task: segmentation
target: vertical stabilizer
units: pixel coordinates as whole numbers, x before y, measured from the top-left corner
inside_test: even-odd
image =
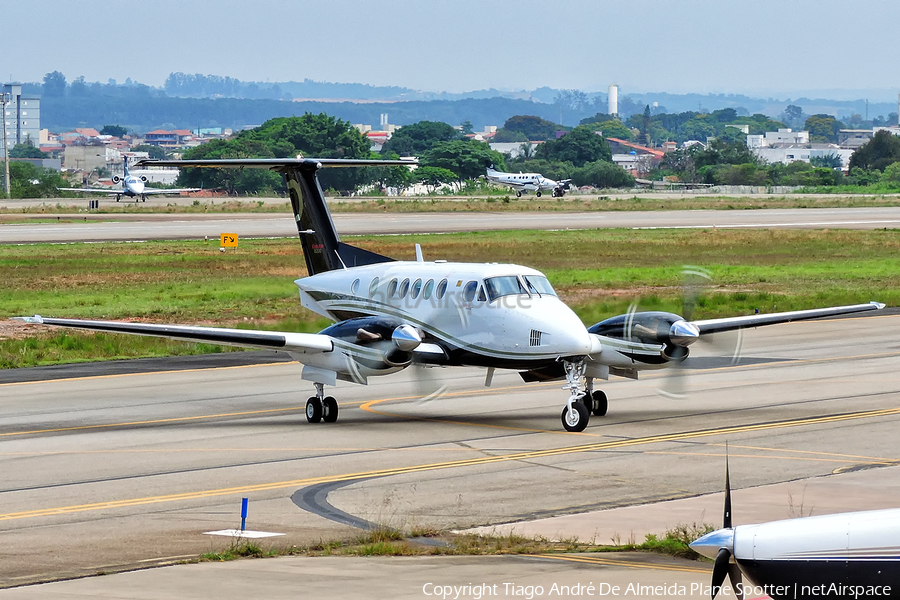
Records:
[[[392,261],[393,259],[359,248],[341,242],[326,204],[324,194],[316,176],[318,168],[315,164],[305,163],[284,170],[292,207],[309,275],[337,269]]]

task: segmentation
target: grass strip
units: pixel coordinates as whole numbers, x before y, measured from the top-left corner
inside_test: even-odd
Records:
[[[507,262],[535,267],[546,273],[564,301],[588,324],[625,311],[634,300],[643,309],[681,312],[682,267],[686,264],[700,265],[712,272],[712,283],[698,301],[695,319],[876,301],[900,305],[900,274],[895,266],[900,244],[900,230],[621,230],[476,232],[463,234],[360,237],[344,237],[347,242],[399,259],[414,260],[414,243],[421,243],[426,260]],[[0,246],[0,316],[33,315],[78,318],[120,319],[307,332],[321,331],[329,322],[300,306],[293,280],[306,275],[303,257],[297,240],[244,240],[236,252],[219,253],[218,241],[198,241]],[[5,321],[0,326],[0,366],[7,368],[85,360],[204,353],[228,349],[145,337],[31,328],[24,334]]]

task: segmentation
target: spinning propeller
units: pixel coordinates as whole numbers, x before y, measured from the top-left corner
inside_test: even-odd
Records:
[[[726,472],[723,523],[723,529],[708,534],[695,541],[691,545],[695,550],[700,547],[715,544],[720,545],[715,559],[711,581],[711,598],[714,600],[721,589],[727,575],[738,600],[743,600],[742,574],[736,562],[732,561],[734,546],[734,531],[732,522],[731,503],[730,476],[728,462],[727,443],[726,445]]]

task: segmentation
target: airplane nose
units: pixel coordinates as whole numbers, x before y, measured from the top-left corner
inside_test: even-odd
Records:
[[[734,529],[720,529],[707,534],[701,537],[688,545],[698,553],[710,559],[715,559],[720,549],[725,548],[734,554]]]
[[[679,320],[671,325],[669,333],[669,338],[672,344],[682,347],[687,347],[699,339],[700,333],[698,328],[694,324],[684,320]]]

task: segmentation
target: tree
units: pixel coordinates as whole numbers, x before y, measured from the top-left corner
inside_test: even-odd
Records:
[[[796,126],[802,122],[803,110],[802,108],[796,105],[788,105],[782,114],[785,122],[792,126]]]
[[[622,168],[610,162],[600,160],[585,164],[583,167],[574,170],[572,177],[573,183],[578,186],[588,185],[599,188],[626,187],[634,187],[634,178]]]
[[[411,173],[410,178],[410,183],[422,183],[432,192],[442,185],[452,183],[458,180],[456,173],[444,168],[424,166],[420,166]]]
[[[464,135],[472,134],[474,132],[473,125],[470,120],[465,120],[461,125],[461,133]]]
[[[880,181],[895,187],[900,187],[900,162],[896,162],[887,166],[881,176]]]
[[[43,152],[32,144],[28,143],[21,143],[11,147],[9,154],[10,158],[47,158],[49,155]]]
[[[44,75],[43,82],[42,95],[48,97],[61,97],[65,96],[66,88],[66,78],[60,71],[54,71]]]
[[[758,164],[758,159],[749,150],[744,141],[730,141],[723,139],[715,139],[704,149],[698,145],[690,149],[693,160],[698,171],[704,167],[726,164],[736,165],[747,164]]]
[[[611,161],[611,151],[609,145],[603,137],[595,133],[591,126],[578,126],[570,132],[558,139],[545,142],[539,146],[535,156],[539,158],[553,161],[570,162],[576,167],[580,167],[589,162],[600,160]]]
[[[882,171],[890,164],[900,161],[900,138],[882,129],[874,135],[872,139],[855,151],[851,156],[849,165],[851,169],[857,167],[867,170],[875,169]]]
[[[125,136],[128,132],[126,128],[122,126],[118,125],[104,125],[99,133],[102,135],[108,135],[121,138]]]
[[[420,164],[424,166],[444,168],[456,174],[459,181],[476,178],[484,174],[487,168],[492,165],[499,170],[504,170],[506,167],[503,155],[490,149],[489,145],[483,142],[472,140],[454,140],[436,143],[421,159]]]
[[[74,80],[70,86],[70,92],[72,96],[77,97],[83,97],[88,95],[86,82],[84,76],[79,76]]]
[[[51,198],[60,196],[58,187],[67,187],[68,183],[56,170],[41,168],[27,162],[14,161],[9,164],[10,172],[10,193],[12,198]]]
[[[817,114],[806,119],[804,129],[810,132],[810,141],[814,143],[833,143],[837,142],[840,129],[844,128],[844,125],[833,116],[826,114]]]
[[[601,122],[585,123],[595,130],[600,132],[603,137],[608,138],[613,138],[622,139],[627,141],[632,139],[633,135],[632,131],[619,120],[612,119]]]
[[[258,169],[224,169],[186,168],[179,171],[178,185],[188,187],[219,188],[225,189],[229,194],[244,193],[256,193],[266,190],[283,190],[284,186],[282,176],[266,170]],[[273,158],[273,152],[263,143],[255,140],[235,138],[231,140],[213,140],[206,144],[192,148],[184,153],[184,159],[258,158]]]
[[[810,158],[810,164],[815,167],[819,167],[835,169],[841,169],[843,165],[843,159],[838,153],[829,153],[822,156],[815,156]]]
[[[536,116],[522,115],[517,115],[507,119],[500,131],[504,130],[514,133],[521,133],[525,138],[521,140],[517,139],[512,141],[542,141],[555,138],[556,132],[566,128]]]
[[[437,143],[461,139],[460,132],[447,123],[432,121],[420,121],[402,127],[393,134],[382,147],[382,156],[393,154],[400,156],[421,156],[429,150]]]

